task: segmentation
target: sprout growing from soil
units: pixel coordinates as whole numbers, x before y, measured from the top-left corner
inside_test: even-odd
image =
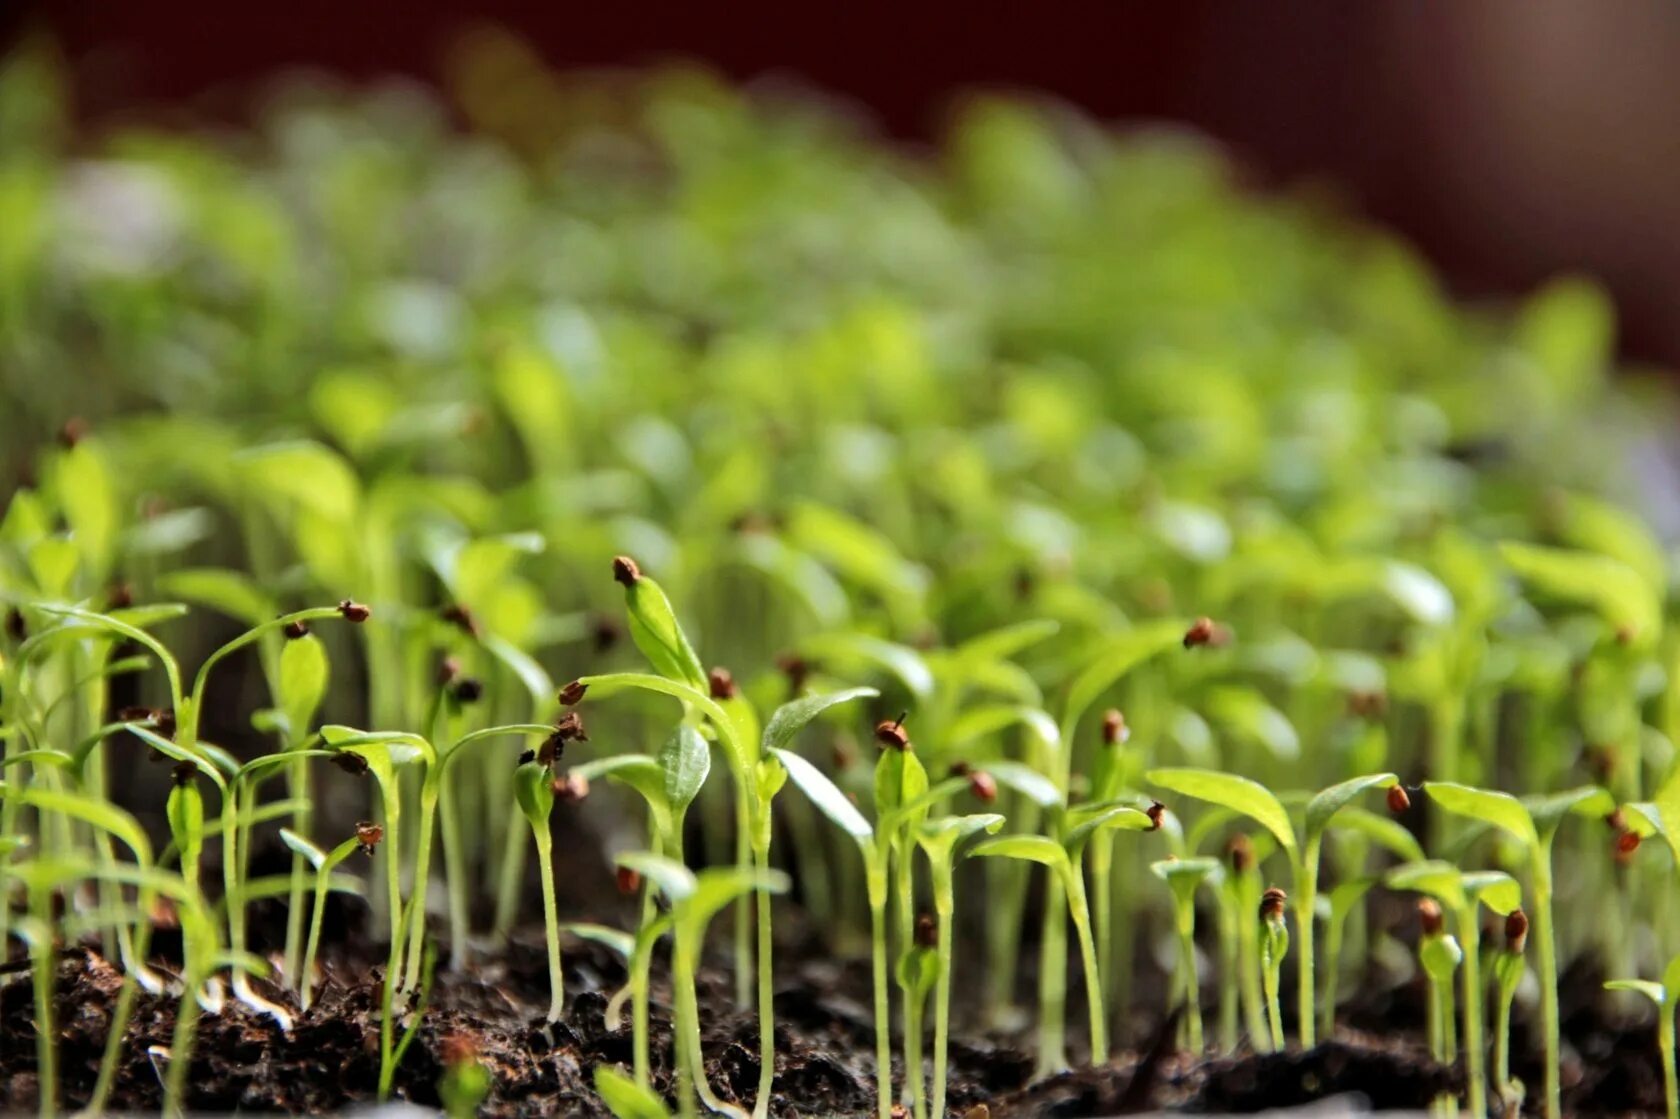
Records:
[[[1680,989],[1680,956],[1675,956],[1665,967],[1662,982],[1633,979],[1608,980],[1604,985],[1606,989],[1637,992],[1650,1000],[1656,1009],[1659,1058],[1662,1068],[1667,1119],[1680,1119],[1680,1084],[1677,1080],[1674,1000],[1676,991]]]
[[[1184,997],[1186,1038],[1189,1051],[1200,1056],[1204,1049],[1203,1027],[1195,939],[1195,893],[1205,880],[1217,881],[1221,869],[1217,860],[1210,858],[1158,860],[1150,865],[1151,871],[1167,883],[1173,897],[1174,923],[1178,938],[1178,969]]]
[[[1282,888],[1270,887],[1263,892],[1259,912],[1259,953],[1269,1024],[1271,1044],[1274,1051],[1283,1051],[1284,1041],[1279,994],[1282,963],[1289,949],[1289,934],[1284,913],[1287,896]]]

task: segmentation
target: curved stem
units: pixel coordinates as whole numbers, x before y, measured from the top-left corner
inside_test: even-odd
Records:
[[[422,786],[420,801],[419,830],[413,874],[413,889],[409,906],[407,924],[408,942],[406,971],[400,990],[409,990],[419,983],[427,918],[426,906],[429,888],[432,837],[439,796],[438,781],[428,774]]]

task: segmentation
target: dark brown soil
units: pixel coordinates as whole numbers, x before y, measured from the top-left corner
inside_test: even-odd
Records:
[[[1383,1035],[1343,1029],[1337,1039],[1306,1051],[1194,1061],[1171,1050],[1172,1019],[1159,1024],[1141,1052],[1120,1053],[1113,1062],[1031,1083],[1031,1055],[1005,1041],[969,1038],[952,1041],[949,1098],[952,1115],[985,1101],[994,1117],[1111,1115],[1153,1109],[1242,1112],[1297,1105],[1329,1095],[1356,1092],[1378,1107],[1421,1109],[1437,1092],[1461,1082],[1461,1073],[1432,1063],[1410,1029],[1411,996],[1404,989],[1384,995],[1392,1025]],[[567,945],[567,1013],[561,1024],[545,1024],[546,970],[540,941],[517,941],[505,958],[463,977],[440,972],[420,1032],[396,1076],[396,1095],[421,1105],[437,1106],[443,1054],[457,1041],[470,1042],[494,1077],[494,1090],[481,1114],[607,1116],[590,1085],[597,1063],[630,1064],[631,1033],[604,1027],[606,999],[625,977],[616,955],[589,943]],[[218,1111],[330,1112],[375,1098],[378,1077],[377,968],[351,971],[342,958],[331,962],[323,992],[289,1035],[239,1003],[202,1020],[191,1073],[191,1108]],[[776,1116],[873,1116],[873,1032],[865,970],[814,955],[787,967],[778,994]],[[1567,1023],[1575,1045],[1566,1064],[1567,1106],[1575,1114],[1660,1109],[1661,1090],[1651,1033],[1609,1030],[1582,999]],[[95,1078],[120,977],[98,954],[74,949],[60,964],[56,1002],[63,1105],[84,1102]],[[700,979],[704,1045],[716,1093],[750,1105],[758,1077],[755,1018],[732,1010],[724,976],[711,972]],[[29,977],[21,974],[0,990],[0,1110],[27,1110],[36,1104],[35,1038]],[[122,1110],[157,1110],[162,1088],[145,1050],[170,1043],[176,1000],[141,998],[130,1030],[113,1106]],[[652,1056],[656,1088],[669,1089],[668,992],[656,983]],[[1540,1068],[1527,1059],[1515,1071],[1537,1085]],[[1582,990],[1597,977],[1571,974],[1564,990]],[[267,996],[290,1005],[285,993],[265,987]]]

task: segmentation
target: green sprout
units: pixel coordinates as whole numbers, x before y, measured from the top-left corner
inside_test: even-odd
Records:
[[[1595,787],[1584,787],[1551,796],[1521,800],[1504,793],[1441,782],[1426,782],[1424,786],[1432,801],[1447,812],[1491,825],[1515,840],[1522,850],[1534,899],[1533,915],[1538,946],[1546,1072],[1546,1113],[1549,1119],[1557,1119],[1561,1112],[1561,1083],[1559,1067],[1560,1027],[1557,990],[1558,968],[1552,900],[1552,846],[1559,828],[1568,814],[1604,817],[1616,807],[1608,791]]]
[[[1178,969],[1183,987],[1188,1047],[1192,1053],[1199,1054],[1204,1050],[1203,1026],[1195,940],[1195,893],[1205,880],[1216,880],[1221,868],[1217,860],[1209,858],[1159,860],[1149,865],[1151,871],[1168,884],[1174,903],[1174,923],[1179,943]]]
[[[1664,970],[1662,982],[1633,979],[1608,980],[1604,985],[1607,990],[1633,991],[1645,996],[1656,1007],[1659,1057],[1662,1067],[1665,1101],[1668,1119],[1680,1118],[1680,1082],[1677,1083],[1674,996],[1673,992],[1680,989],[1680,955],[1669,961]]]
[[[673,941],[672,966],[676,1019],[674,1023],[679,1114],[686,1118],[697,1115],[697,1094],[711,1110],[741,1116],[746,1113],[716,1098],[707,1082],[702,1055],[695,980],[705,930],[712,917],[743,891],[786,892],[790,883],[782,872],[734,868],[712,868],[696,874],[669,859],[645,853],[628,853],[617,856],[618,865],[630,868],[657,886],[670,903]]]
[[[1463,978],[1464,1040],[1470,1109],[1477,1119],[1486,1115],[1483,1012],[1486,997],[1481,978],[1479,906],[1485,906],[1493,912],[1506,917],[1520,908],[1521,894],[1519,886],[1510,876],[1498,871],[1463,872],[1445,861],[1424,861],[1397,868],[1386,877],[1389,888],[1419,891],[1450,911],[1457,931],[1454,947],[1462,943]],[[1451,952],[1444,948],[1431,948],[1426,970],[1431,962],[1443,967]]]
[[[1279,997],[1282,963],[1288,952],[1290,939],[1284,912],[1287,895],[1281,888],[1271,887],[1264,891],[1259,911],[1258,943],[1272,1051],[1283,1051],[1284,1038]]]
[[[1397,778],[1391,773],[1369,774],[1338,783],[1314,795],[1306,805],[1304,827],[1299,834],[1279,799],[1262,785],[1241,776],[1204,770],[1184,769],[1154,769],[1146,775],[1150,783],[1177,793],[1213,803],[1254,819],[1269,831],[1289,858],[1295,901],[1297,935],[1300,943],[1298,978],[1298,1027],[1302,1046],[1314,1045],[1316,1020],[1314,936],[1320,853],[1324,836],[1338,814],[1365,791],[1396,786]]]

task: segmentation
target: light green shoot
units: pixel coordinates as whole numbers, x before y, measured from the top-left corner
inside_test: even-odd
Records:
[[[1614,800],[1606,790],[1591,785],[1551,796],[1521,801],[1505,793],[1442,782],[1426,782],[1424,787],[1433,801],[1446,812],[1493,825],[1520,843],[1527,860],[1531,888],[1534,895],[1534,925],[1538,943],[1546,1078],[1546,1113],[1549,1119],[1561,1116],[1560,1023],[1557,988],[1558,966],[1552,908],[1552,845],[1558,829],[1569,814],[1604,817],[1614,809]]]
[[[1217,880],[1221,867],[1217,860],[1205,857],[1158,860],[1150,865],[1152,872],[1167,883],[1173,897],[1175,926],[1179,942],[1178,968],[1183,986],[1188,1049],[1198,1056],[1205,1050],[1195,940],[1195,893],[1205,880]]]
[[[1303,1048],[1314,1045],[1316,1020],[1314,934],[1319,863],[1324,834],[1338,814],[1364,792],[1394,786],[1398,781],[1393,773],[1368,774],[1336,784],[1314,795],[1306,805],[1303,829],[1298,833],[1281,801],[1262,785],[1243,777],[1209,770],[1181,769],[1152,769],[1146,778],[1157,786],[1234,810],[1251,818],[1267,829],[1285,852],[1290,862],[1300,949],[1300,965],[1298,969],[1298,1027]]]
[[[1668,1119],[1680,1119],[1680,1087],[1677,1083],[1675,1013],[1674,1002],[1676,990],[1680,990],[1680,956],[1675,956],[1665,968],[1662,983],[1633,979],[1612,980],[1605,983],[1605,988],[1611,990],[1634,991],[1647,997],[1656,1007],[1659,1056],[1662,1064],[1666,1112]]]
[[[314,875],[314,897],[302,963],[295,977],[295,985],[302,1009],[307,1012],[312,1001],[316,960],[325,905],[331,886],[331,874],[353,851],[363,847],[371,849],[371,833],[347,839],[328,852],[324,852],[308,840],[283,827],[279,834],[286,846],[310,864]]]

